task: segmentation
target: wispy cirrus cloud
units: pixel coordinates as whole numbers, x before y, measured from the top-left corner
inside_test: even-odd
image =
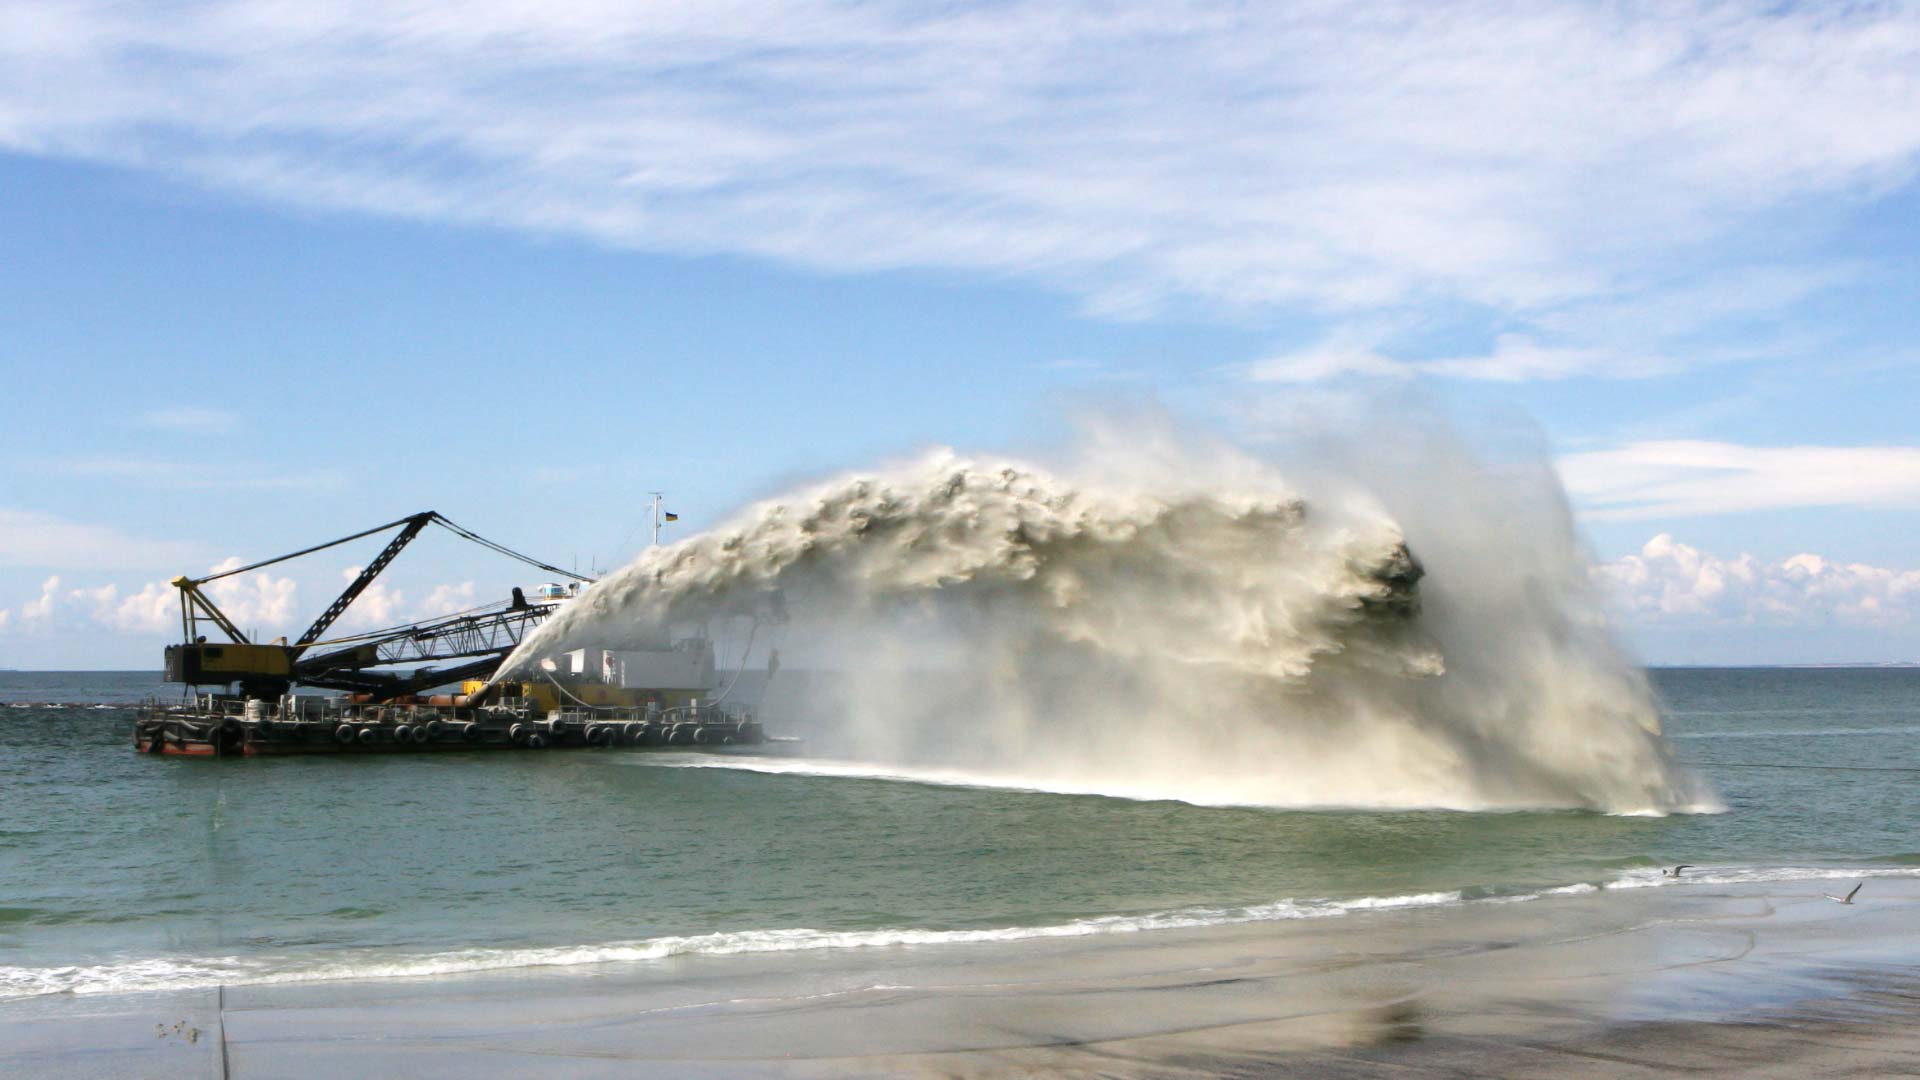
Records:
[[[25,509],[0,507],[0,567],[117,571],[191,564],[205,557],[204,550],[194,544],[134,536],[114,528],[72,521],[48,513]]]
[[[1643,378],[1664,374],[1684,365],[1664,356],[1624,354],[1601,346],[1545,345],[1524,334],[1503,334],[1485,353],[1417,360],[1390,358],[1375,345],[1343,333],[1307,349],[1242,366],[1238,370],[1255,382],[1302,383],[1352,376],[1401,379],[1424,376],[1494,382],[1515,382],[1563,379],[1585,376],[1609,378]]]
[[[1807,446],[1765,447],[1696,440],[1636,441],[1617,448],[1576,453],[1560,457],[1557,466],[1569,492],[1591,520],[1671,518],[1790,508],[1819,507],[1920,508],[1920,446]]]
[[[1698,0],[1671,6],[1377,3],[1250,6],[1201,0],[1141,6],[1019,2],[984,6],[481,2],[452,8],[210,1],[158,6],[42,1],[0,9],[0,147],[120,163],[301,204],[562,233],[653,251],[747,254],[836,271],[931,266],[1034,276],[1119,313],[1185,300],[1342,314],[1446,299],[1540,317],[1585,301],[1632,295],[1720,238],[1753,228],[1769,210],[1813,195],[1882,191],[1911,179],[1920,150],[1920,13],[1905,5],[1820,6]],[[1455,369],[1468,378],[1526,378],[1618,367],[1606,357],[1540,346]]]

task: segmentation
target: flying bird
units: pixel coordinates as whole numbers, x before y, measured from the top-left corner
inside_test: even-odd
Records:
[[[1669,870],[1663,868],[1661,876],[1666,877],[1678,878],[1682,876],[1682,872],[1687,869],[1694,868],[1693,864],[1679,864]]]
[[[1855,895],[1859,892],[1865,882],[1862,882],[1855,885],[1844,897],[1836,896],[1829,894],[1823,894],[1826,898],[1834,901],[1838,903],[1850,905],[1853,904]]]

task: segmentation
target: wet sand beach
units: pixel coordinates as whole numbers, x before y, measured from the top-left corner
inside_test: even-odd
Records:
[[[1898,874],[1871,878],[1852,907],[1822,898],[1852,884],[1824,881],[1615,889],[1528,901],[1353,913],[1347,917],[1028,941],[671,958],[641,963],[517,970],[476,976],[278,984],[134,995],[57,995],[0,1004],[0,1075],[309,1077],[323,1075],[646,1077],[1059,1076],[1063,1077],[1732,1075],[1829,1076],[1920,1074],[1920,878]]]

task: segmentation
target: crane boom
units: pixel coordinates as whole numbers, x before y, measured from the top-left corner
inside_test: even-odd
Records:
[[[178,577],[172,582],[181,592],[184,642],[166,647],[166,679],[195,685],[237,683],[248,696],[268,697],[283,693],[295,683],[369,693],[384,699],[475,674],[488,674],[557,604],[529,604],[519,588],[514,588],[512,601],[502,610],[478,610],[325,642],[320,637],[427,526],[437,522],[463,538],[538,568],[581,579],[470,531],[429,510],[322,544],[197,579]],[[282,562],[397,527],[402,528],[295,642],[253,643],[198,586],[218,579]],[[410,672],[368,670],[390,664],[473,657],[444,671],[426,667]],[[228,643],[211,643],[197,633],[200,621],[210,621],[229,637]]]
[[[295,658],[322,634],[373,581],[386,567],[436,516],[433,512],[423,512],[406,519],[406,527],[368,564],[333,602],[297,640],[291,648],[292,654]]]

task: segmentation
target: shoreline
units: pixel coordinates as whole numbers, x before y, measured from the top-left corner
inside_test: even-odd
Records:
[[[652,1076],[1049,1075],[1401,1075],[1410,1070],[1639,1076],[1660,1069],[1751,1074],[1764,1065],[1793,1075],[1920,1065],[1920,879],[1874,876],[1853,907],[1824,900],[1832,880],[1714,883],[1556,895],[1527,902],[1374,909],[1345,916],[989,942],[725,954],[684,953],[653,960],[357,981],[286,983],[130,994],[52,995],[0,1004],[0,1074],[295,1077],[303,1074]]]
[[[650,937],[585,943],[445,946],[437,951],[403,951],[390,947],[350,946],[307,955],[152,956],[110,963],[0,967],[0,1009],[71,997],[148,995],[224,988],[238,989],[565,973],[573,968],[613,970],[683,957],[814,955],[921,948],[934,949],[1161,933],[1180,930],[1216,931],[1403,911],[1530,903],[1560,897],[1657,888],[1750,887],[1799,883],[1842,889],[1851,881],[1909,879],[1920,887],[1920,866],[1907,863],[1866,867],[1792,865],[1697,867],[1681,882],[1652,867],[1627,871],[1608,881],[1512,886],[1509,890],[1445,889],[1421,893],[1337,898],[1291,898],[1239,906],[1190,906],[1142,912],[1086,916],[1059,923],[945,927],[902,926],[854,929],[752,927],[726,931],[668,933]]]

